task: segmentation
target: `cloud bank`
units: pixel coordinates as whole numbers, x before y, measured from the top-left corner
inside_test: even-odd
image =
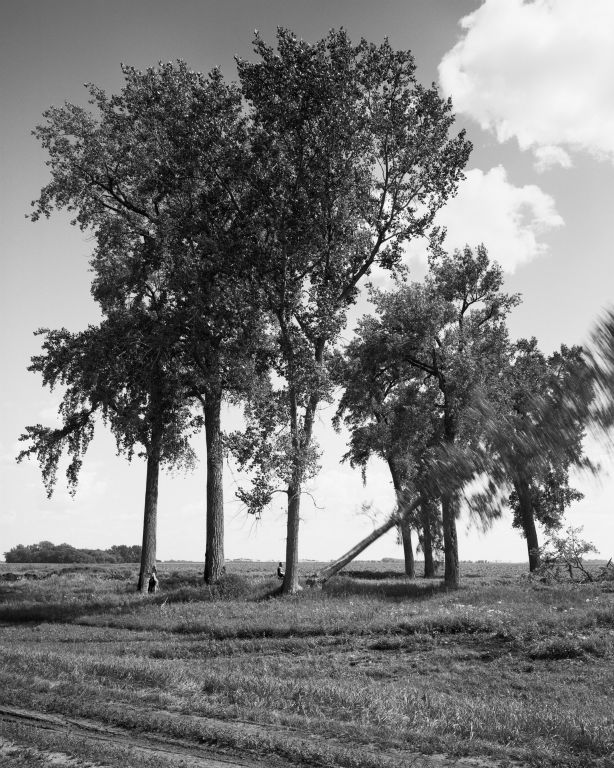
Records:
[[[498,165],[486,172],[476,168],[465,172],[466,179],[459,185],[458,192],[437,215],[435,224],[447,228],[445,248],[450,251],[468,244],[473,247],[483,243],[487,247],[491,260],[498,262],[506,272],[513,273],[519,266],[545,254],[549,247],[541,238],[553,229],[563,226],[564,221],[557,211],[553,198],[536,185],[515,186],[509,181],[504,167]],[[426,241],[413,241],[407,248],[408,256],[425,260],[427,251]]]
[[[553,198],[535,185],[515,186],[508,181],[505,169],[500,165],[486,172],[476,168],[466,172],[466,179],[459,187],[458,193],[437,216],[437,223],[446,227],[448,232],[446,240],[448,248],[462,248],[467,242],[471,247],[483,242],[487,247],[491,259],[497,261],[508,272],[513,272],[518,266],[546,253],[549,247],[538,238],[549,230],[563,225],[563,220],[556,210]]]
[[[453,99],[455,110],[474,118],[483,129],[494,131],[500,143],[516,137],[521,150],[533,150],[538,171],[554,165],[569,167],[571,163],[570,152],[585,151],[597,158],[614,161],[614,2],[610,0],[498,0],[485,0],[480,8],[462,19],[463,37],[441,60],[439,73],[442,90]]]

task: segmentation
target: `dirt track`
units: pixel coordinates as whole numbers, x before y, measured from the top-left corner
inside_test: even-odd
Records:
[[[167,738],[159,738],[154,735],[140,736],[126,730],[97,722],[76,718],[70,718],[52,714],[40,713],[13,707],[0,707],[0,721],[62,734],[67,734],[91,741],[126,747],[136,752],[141,752],[153,757],[181,758],[182,764],[189,768],[262,768],[266,763],[245,760],[218,754],[207,748],[191,743]]]
[[[150,758],[159,758],[161,765],[180,765],[184,768],[266,768],[281,767],[291,765],[272,755],[245,758],[221,752],[192,742],[149,733],[145,735],[92,720],[38,712],[15,707],[0,706],[0,723],[15,724],[28,729],[39,729],[58,735],[67,735],[91,742],[99,742],[102,761],[105,743],[109,748],[120,747]],[[476,758],[454,758],[442,755],[427,756],[408,752],[397,752],[384,755],[392,760],[391,764],[404,768],[505,768],[512,765],[516,768],[523,768],[520,763],[501,762]],[[277,730],[281,730],[296,743],[303,741],[308,744],[309,736],[289,728],[270,726],[265,727],[249,723],[219,721],[220,729],[236,728],[253,733]],[[68,760],[62,762],[61,755],[56,754],[52,764],[69,766],[75,764]],[[363,756],[379,754],[366,748],[356,752]],[[91,765],[81,761],[80,765]]]

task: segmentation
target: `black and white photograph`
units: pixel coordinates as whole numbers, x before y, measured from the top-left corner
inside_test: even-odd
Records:
[[[614,1],[603,0],[0,0],[0,351],[0,767],[12,768],[614,768],[614,260],[610,227],[614,210]]]

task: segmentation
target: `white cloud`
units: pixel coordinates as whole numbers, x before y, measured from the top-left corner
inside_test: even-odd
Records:
[[[614,160],[614,2],[607,0],[485,0],[478,10],[460,20],[465,34],[443,58],[439,68],[440,81],[444,92],[452,97],[455,109],[472,117],[485,129],[494,131],[501,142],[515,137],[523,150],[532,149],[536,155],[538,169],[543,170],[554,163],[569,167],[570,159],[565,150],[588,152],[597,158]]]
[[[535,167],[540,173],[551,167],[558,165],[564,168],[570,168],[572,164],[571,159],[567,152],[560,147],[554,146],[542,146],[534,149],[535,163]]]
[[[506,272],[514,272],[517,267],[547,252],[548,246],[538,238],[550,229],[562,226],[564,222],[556,210],[553,198],[535,185],[515,186],[508,181],[505,169],[500,165],[485,172],[477,168],[466,172],[466,179],[459,185],[458,194],[441,210],[436,219],[436,223],[447,228],[446,249],[452,250],[468,244],[473,247],[484,242],[492,260],[498,262]],[[409,248],[409,256],[423,256],[427,253],[425,243]]]

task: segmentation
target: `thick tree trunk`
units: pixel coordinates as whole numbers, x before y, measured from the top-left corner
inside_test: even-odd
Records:
[[[411,527],[409,521],[403,516],[399,525],[399,529],[404,552],[405,574],[411,578],[415,578],[415,565],[411,534]],[[393,457],[389,457],[387,461],[390,470],[400,515],[403,515],[404,508],[406,504],[405,494],[402,485],[401,474]]]
[[[223,572],[224,564],[224,516],[223,493],[223,455],[221,433],[221,391],[207,392],[204,410],[207,455],[206,514],[206,544],[204,578],[205,583],[210,584],[218,582]]]
[[[399,514],[397,510],[385,523],[384,523],[353,547],[340,558],[309,578],[307,583],[311,586],[320,585],[324,583],[337,573],[350,562],[354,559],[371,544],[385,534],[392,528],[400,523]],[[404,514],[409,515],[418,505],[420,500],[416,499],[405,509]]]
[[[458,588],[460,584],[460,577],[457,534],[456,527],[456,516],[458,500],[455,493],[447,492],[442,497],[442,509],[445,565],[444,574],[444,582],[447,587],[454,588]]]
[[[399,526],[402,540],[404,554],[405,574],[411,578],[415,578],[415,564],[411,534],[411,527],[407,521],[402,521]]]
[[[527,543],[530,573],[534,571],[540,566],[541,562],[539,551],[539,544],[532,503],[529,484],[523,479],[517,479],[514,484],[518,497],[520,509],[520,514],[524,533]]]
[[[444,574],[444,582],[447,587],[456,589],[460,586],[460,579],[456,517],[458,509],[458,495],[456,490],[449,486],[442,495],[442,515],[444,546],[444,559],[445,563]],[[451,446],[456,442],[456,426],[454,414],[451,402],[453,400],[448,386],[444,384],[442,390],[444,394],[444,441]]]
[[[162,437],[161,429],[156,429],[153,434],[147,462],[146,488],[145,495],[143,531],[142,547],[140,569],[137,586],[137,590],[147,594],[149,578],[156,563],[156,538],[158,489],[161,441]]]
[[[293,594],[301,589],[298,577],[298,545],[299,535],[300,513],[301,483],[297,480],[288,487],[288,509],[286,550],[285,573],[282,585],[282,594]]]
[[[424,578],[435,578],[435,570],[433,558],[431,525],[432,503],[422,494],[420,500],[421,518],[423,530],[424,575]]]

